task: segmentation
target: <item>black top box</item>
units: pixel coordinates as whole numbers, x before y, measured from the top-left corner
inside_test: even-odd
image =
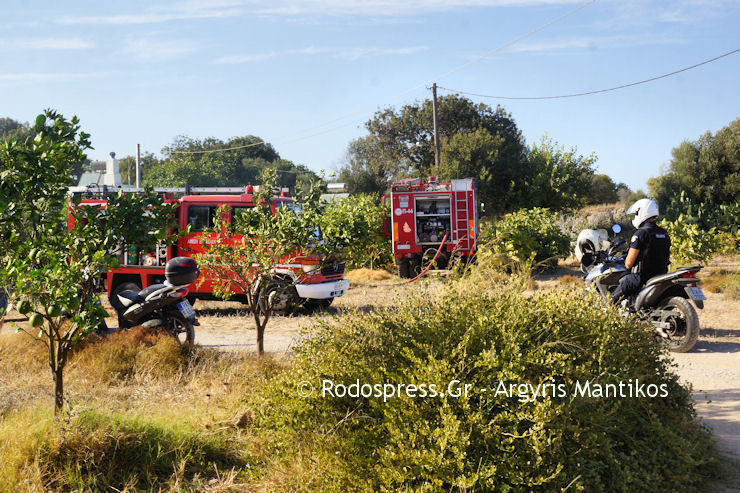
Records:
[[[187,257],[176,257],[167,262],[165,269],[165,276],[168,282],[174,286],[184,286],[193,283],[198,277],[200,273],[198,265],[194,259]]]

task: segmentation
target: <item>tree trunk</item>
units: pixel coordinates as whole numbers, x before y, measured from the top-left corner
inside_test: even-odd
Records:
[[[54,390],[55,404],[54,413],[57,417],[61,412],[63,408],[64,402],[64,395],[63,372],[63,366],[59,366],[53,371],[54,381]]]
[[[264,334],[265,324],[260,324],[258,320],[257,327],[257,341],[258,355],[261,356],[264,354]]]

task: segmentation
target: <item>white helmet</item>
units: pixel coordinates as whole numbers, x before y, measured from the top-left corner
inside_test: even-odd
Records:
[[[643,198],[634,203],[626,212],[629,214],[635,214],[635,218],[631,221],[635,228],[639,228],[644,222],[651,218],[657,217],[659,213],[658,206],[653,200],[647,198]]]
[[[589,266],[594,262],[596,252],[602,250],[603,244],[603,238],[596,230],[590,229],[586,229],[581,231],[576,241],[575,252],[576,257],[582,265]]]

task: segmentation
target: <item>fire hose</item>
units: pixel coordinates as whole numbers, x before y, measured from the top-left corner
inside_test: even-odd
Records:
[[[424,269],[415,277],[407,281],[401,282],[397,284],[406,284],[411,283],[417,280],[426,274],[427,271],[429,270],[436,260],[441,252],[443,247],[444,246],[450,232],[446,232],[443,238],[441,243],[438,248],[437,251],[432,259]]]
[[[396,283],[382,285],[383,286],[396,286],[410,283],[414,282],[424,276],[428,271],[434,263],[440,254],[445,244],[449,234],[449,232],[446,232],[434,256],[426,267],[415,277],[409,280],[404,281]],[[380,287],[381,285],[364,285],[361,287],[372,287]],[[351,287],[348,289],[355,289],[355,287]]]

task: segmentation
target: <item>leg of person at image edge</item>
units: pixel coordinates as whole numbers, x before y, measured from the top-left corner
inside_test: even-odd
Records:
[[[622,296],[629,296],[638,292],[639,292],[642,283],[638,274],[631,273],[625,276],[620,280],[619,284],[612,294],[611,298],[613,303],[617,304]]]

